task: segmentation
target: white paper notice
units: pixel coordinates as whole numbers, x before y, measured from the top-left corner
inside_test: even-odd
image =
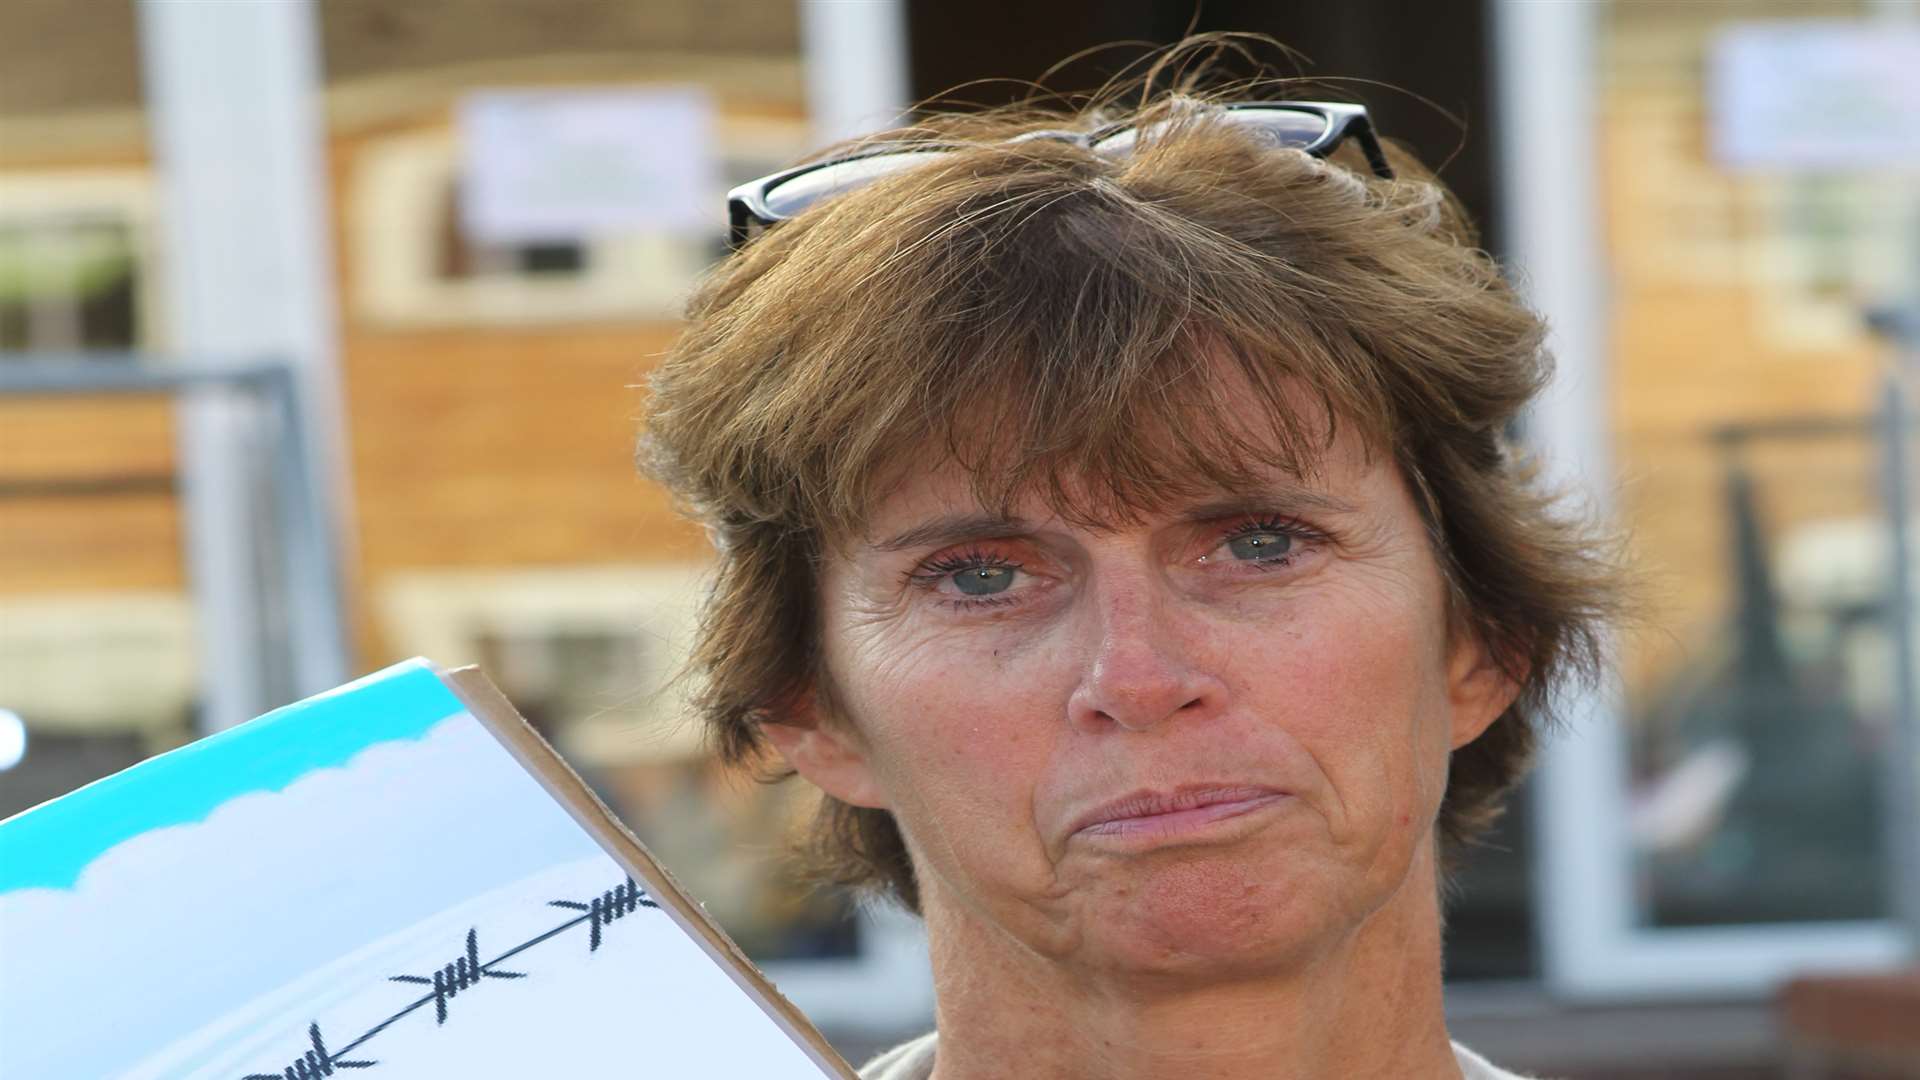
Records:
[[[636,89],[488,91],[468,95],[459,109],[464,168],[461,204],[464,228],[479,242],[504,243],[567,240],[614,233],[716,231],[724,218],[718,199],[720,185],[713,147],[713,105],[699,88],[664,87]]]
[[[1826,172],[1887,168],[1920,170],[1920,29],[1867,21],[1792,21],[1737,24],[1718,37],[1712,52],[1710,93],[1714,157],[1730,168]]]

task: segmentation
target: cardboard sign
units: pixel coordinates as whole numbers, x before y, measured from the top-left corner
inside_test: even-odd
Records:
[[[850,1079],[855,1075],[474,668],[445,673],[418,659],[184,747],[0,823],[0,1077],[309,1078],[350,1070],[364,1077],[719,1076]]]

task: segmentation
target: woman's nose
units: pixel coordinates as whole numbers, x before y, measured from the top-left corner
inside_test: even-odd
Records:
[[[1083,677],[1068,701],[1069,719],[1078,728],[1093,733],[1116,730],[1145,731],[1177,716],[1200,717],[1217,709],[1224,697],[1224,685],[1205,668],[1193,629],[1170,611],[1168,598],[1133,593],[1102,600],[1089,621],[1092,644]]]

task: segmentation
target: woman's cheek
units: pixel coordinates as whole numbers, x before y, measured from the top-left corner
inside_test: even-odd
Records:
[[[978,826],[1031,820],[1032,791],[1045,766],[1050,744],[1064,724],[1065,695],[1046,687],[1045,649],[1024,650],[1009,644],[937,649],[922,663],[894,667],[892,681],[874,680],[870,701],[878,719],[883,778],[898,801],[917,805],[928,820],[921,828],[941,828],[962,820]]]
[[[1418,825],[1425,784],[1416,741],[1430,707],[1424,656],[1428,650],[1407,611],[1383,604],[1336,609],[1306,605],[1288,625],[1282,646],[1269,664],[1248,671],[1245,699],[1276,711],[1274,719],[1307,752],[1332,789],[1329,824],[1338,843],[1372,846],[1404,827]]]

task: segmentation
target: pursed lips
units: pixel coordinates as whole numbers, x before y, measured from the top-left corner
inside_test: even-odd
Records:
[[[1288,797],[1288,793],[1271,787],[1251,785],[1186,786],[1171,792],[1141,790],[1093,808],[1075,820],[1069,834],[1073,837],[1086,837],[1177,834],[1261,809]]]

